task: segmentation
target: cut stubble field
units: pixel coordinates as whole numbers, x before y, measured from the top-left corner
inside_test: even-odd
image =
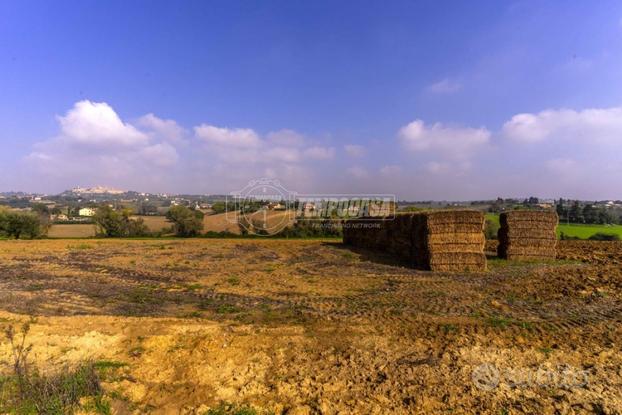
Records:
[[[440,273],[409,269],[382,254],[350,249],[333,240],[194,240],[82,240],[0,241],[0,325],[16,324],[36,315],[28,340],[34,344],[32,359],[48,370],[92,359],[115,363],[103,386],[115,413],[203,413],[222,402],[241,403],[278,414],[341,413],[620,413],[622,406],[622,327],[622,243],[609,242],[561,241],[557,262],[514,263],[491,258],[487,273]],[[528,370],[571,368],[585,372],[588,381],[575,387],[530,384],[522,388],[505,378],[489,391],[476,383],[476,370],[487,363],[505,374],[516,368]],[[0,360],[8,359],[9,349],[6,342],[0,344]]]

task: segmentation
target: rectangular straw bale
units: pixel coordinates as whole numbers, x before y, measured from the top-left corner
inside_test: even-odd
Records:
[[[535,259],[556,259],[557,240],[556,229],[558,221],[557,213],[552,211],[518,211],[505,212],[500,215],[500,228],[498,232],[499,243],[497,252],[499,257],[517,260],[524,259],[528,260]]]
[[[558,222],[558,216],[556,212],[552,211],[541,211],[519,210],[513,210],[515,211],[503,212],[500,216],[500,224],[503,225],[517,224],[525,222],[535,222],[541,225],[548,224],[554,226],[556,226]]]
[[[498,232],[499,239],[504,238],[510,238],[514,239],[525,238],[552,239],[557,239],[555,228],[551,229],[535,228],[521,228],[517,229],[513,227],[509,228],[501,227]]]
[[[499,243],[503,243],[509,247],[532,247],[553,248],[557,246],[557,239],[529,238],[520,239],[514,238],[510,240],[504,240]]]
[[[372,231],[360,226],[363,220],[349,220],[344,227],[344,243],[367,248],[384,251],[406,260],[413,266],[432,270],[455,271],[462,271],[466,269],[473,271],[481,271],[486,269],[486,258],[484,252],[485,238],[483,233],[484,225],[484,215],[480,211],[452,210],[450,211],[435,211],[398,214],[392,219],[376,221],[380,224],[380,230]],[[356,225],[356,230],[352,229]]]

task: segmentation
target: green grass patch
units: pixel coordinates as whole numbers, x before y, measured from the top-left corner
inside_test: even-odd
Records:
[[[498,316],[492,316],[487,319],[487,323],[492,327],[496,328],[505,329],[510,326],[514,326],[519,327],[526,330],[532,330],[533,326],[532,323],[524,321],[516,320],[508,317]]]
[[[188,291],[194,291],[203,289],[203,285],[199,283],[194,283],[192,284],[187,284],[184,288]]]
[[[44,375],[35,370],[17,375],[8,376],[0,379],[0,413],[4,413],[20,415],[40,414],[61,415],[73,413],[80,408],[97,414],[106,415],[111,414],[110,405],[103,395],[96,369],[93,364],[84,364],[74,369],[66,369],[52,375]],[[85,400],[84,406],[80,405],[81,400]]]
[[[274,414],[271,412],[259,411],[250,406],[246,405],[240,405],[228,403],[221,403],[218,407],[212,408],[202,414],[205,415],[263,415]]]
[[[592,236],[598,233],[616,235],[622,239],[622,225],[595,225],[573,224],[565,224],[561,223],[558,225],[557,232],[559,238],[562,232],[569,237],[574,237],[582,239],[588,239]]]
[[[221,304],[215,311],[219,314],[229,314],[238,313],[243,310],[238,307],[234,305],[230,304]]]
[[[233,286],[236,286],[240,284],[240,278],[236,276],[232,276],[227,279],[227,281],[228,283]]]
[[[128,365],[127,363],[123,362],[115,361],[101,360],[99,361],[98,361],[93,364],[94,368],[99,370],[116,369],[124,367]]]
[[[454,333],[458,331],[458,327],[454,324],[442,324],[441,327],[444,333],[446,334],[450,333]]]

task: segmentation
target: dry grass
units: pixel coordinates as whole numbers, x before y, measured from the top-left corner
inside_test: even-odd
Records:
[[[53,238],[90,238],[95,236],[96,232],[95,225],[91,224],[55,224],[50,227],[48,233],[48,237]]]

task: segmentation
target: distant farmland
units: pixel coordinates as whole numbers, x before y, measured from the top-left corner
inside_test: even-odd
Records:
[[[618,235],[622,239],[622,225],[595,225],[573,224],[562,224],[560,223],[557,230],[558,236],[563,232],[566,236],[577,237],[583,239],[587,239],[591,236],[597,233],[614,234]]]
[[[95,225],[91,224],[55,224],[50,227],[48,233],[48,237],[53,238],[89,238],[95,236],[96,232]]]
[[[236,221],[238,218],[238,212],[225,213],[205,216],[203,232],[228,232],[234,234],[241,234],[240,227]],[[48,231],[48,237],[53,238],[90,238],[96,236],[96,229],[94,224],[53,224]],[[282,223],[292,226],[293,221],[290,217],[292,213],[281,211],[260,211],[248,215],[249,220],[260,230],[265,222],[269,228]],[[140,216],[143,220],[149,231],[154,232],[169,231],[172,227],[172,223],[167,220],[165,216]]]

